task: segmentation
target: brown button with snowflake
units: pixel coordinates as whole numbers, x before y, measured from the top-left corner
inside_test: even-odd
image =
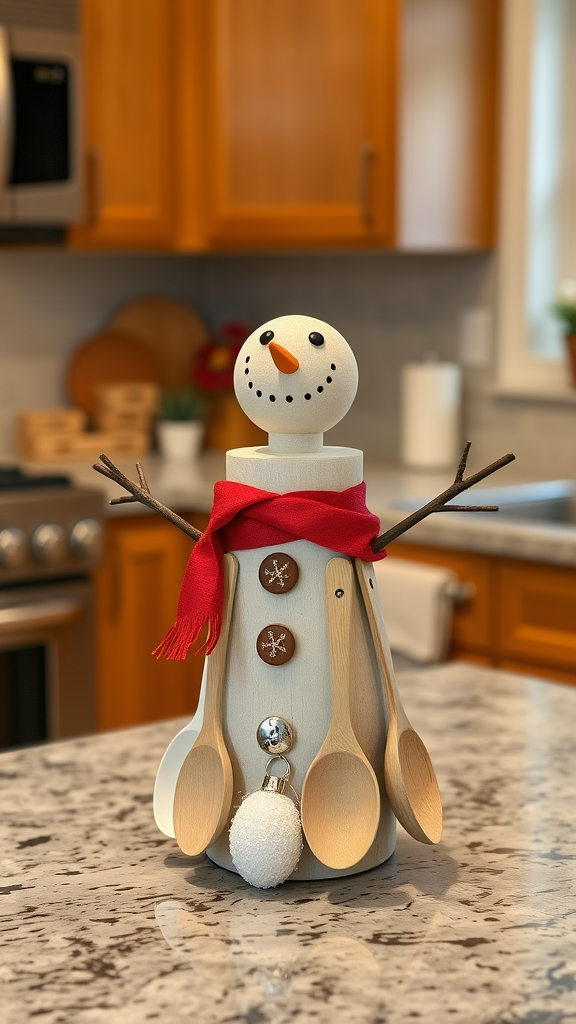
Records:
[[[257,650],[261,659],[268,664],[275,665],[283,665],[291,659],[295,650],[295,640],[293,635],[287,627],[281,624],[272,624],[265,627],[259,634],[257,640]]]
[[[275,594],[287,593],[294,587],[298,580],[299,572],[297,562],[287,554],[280,552],[274,552],[263,560],[259,568],[259,580],[264,589]]]

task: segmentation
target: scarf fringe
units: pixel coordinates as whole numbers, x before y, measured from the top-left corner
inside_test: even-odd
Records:
[[[194,654],[198,654],[205,649],[206,656],[210,654],[216,645],[220,633],[221,617],[218,613],[180,619],[172,626],[161,643],[153,650],[152,655],[159,659],[163,657],[167,660],[184,660],[190,647],[197,640],[204,625],[208,623],[208,635],[206,640]]]

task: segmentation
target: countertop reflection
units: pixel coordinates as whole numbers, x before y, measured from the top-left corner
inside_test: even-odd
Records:
[[[455,663],[399,678],[408,713],[430,748],[444,798],[445,834],[439,847],[421,847],[399,829],[396,855],[378,870],[329,882],[290,882],[275,890],[259,891],[204,858],[190,860],[154,828],[151,805],[153,779],[159,757],[181,723],[172,722],[1,755],[0,760],[0,805],[2,809],[2,1022],[8,1024],[39,1019],[48,1024],[131,1022],[229,1022],[348,1021],[392,1024],[417,1020],[463,1024],[558,1024],[576,1020],[576,841],[574,823],[576,764],[576,689]]]

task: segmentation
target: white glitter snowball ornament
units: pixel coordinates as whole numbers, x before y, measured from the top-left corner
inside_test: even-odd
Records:
[[[288,778],[266,775],[262,789],[247,796],[238,809],[231,824],[229,838],[232,860],[240,875],[250,884],[259,888],[270,888],[282,883],[293,873],[299,861],[303,847],[301,822],[298,810],[292,800],[283,793]]]

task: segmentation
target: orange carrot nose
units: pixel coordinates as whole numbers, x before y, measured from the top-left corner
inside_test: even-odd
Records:
[[[282,372],[286,374],[293,374],[299,367],[299,362],[297,358],[284,348],[273,341],[271,341],[268,346],[272,358],[277,368]]]

